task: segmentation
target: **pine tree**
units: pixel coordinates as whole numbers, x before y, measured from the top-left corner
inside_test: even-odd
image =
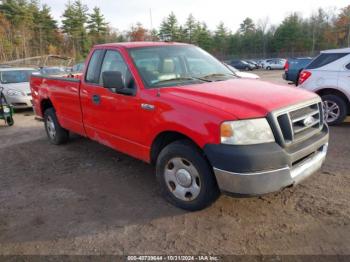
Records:
[[[252,19],[248,17],[240,24],[240,31],[243,35],[251,33],[254,33],[256,29],[255,30],[255,25]]]
[[[72,5],[70,2],[66,5],[66,8],[63,14],[62,24],[63,24],[62,28],[63,30],[71,40],[71,44],[73,49],[73,55],[79,60],[83,58],[88,54],[90,47],[90,42],[87,34],[86,25],[88,17],[87,13],[89,8],[82,4],[81,0],[75,0]]]
[[[163,21],[161,24],[160,28],[159,33],[161,39],[165,38],[169,38],[169,40],[174,41],[178,41],[178,40],[180,37],[180,33],[179,28],[178,21],[174,13],[172,11],[169,16],[165,19]]]
[[[39,9],[35,10],[34,16],[35,34],[34,43],[37,47],[37,53],[41,55],[50,53],[49,49],[54,50],[60,50],[59,45],[60,41],[57,23],[52,17],[50,8],[46,5],[44,5]]]
[[[88,15],[87,28],[93,44],[97,44],[105,42],[107,33],[107,29],[108,23],[105,22],[105,19],[101,12],[100,8],[96,7],[95,6],[92,13]]]
[[[274,37],[274,44],[276,49],[288,52],[292,52],[290,53],[294,56],[294,52],[303,50],[310,50],[306,44],[308,40],[305,36],[303,31],[304,27],[303,26],[303,22],[300,16],[296,13],[294,13],[284,19],[282,23],[276,30]]]
[[[228,53],[228,37],[229,35],[227,30],[223,22],[221,22],[217,27],[217,28],[214,35],[215,48],[215,52],[222,60]]]
[[[193,43],[206,50],[207,51],[211,52],[213,48],[213,41],[211,33],[208,28],[206,24],[204,23],[197,22],[194,28],[193,33]]]
[[[184,30],[185,36],[185,40],[189,43],[193,43],[194,38],[193,40],[194,31],[196,27],[196,21],[192,14],[190,14],[186,21]]]

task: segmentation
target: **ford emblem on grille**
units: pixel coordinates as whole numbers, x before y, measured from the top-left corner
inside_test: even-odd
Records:
[[[309,127],[313,125],[316,121],[316,119],[312,116],[307,116],[309,117],[305,118],[303,122],[304,126]]]

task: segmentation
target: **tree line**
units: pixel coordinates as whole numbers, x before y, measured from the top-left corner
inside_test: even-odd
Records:
[[[313,56],[320,50],[350,46],[350,5],[339,10],[325,10],[320,8],[309,17],[304,18],[297,13],[291,13],[278,25],[271,25],[268,17],[255,21],[248,17],[242,21],[238,30],[233,31],[226,27],[224,23],[219,23],[214,31],[210,31],[206,23],[196,20],[194,16],[190,14],[184,24],[180,24],[175,14],[171,13],[164,18],[159,28],[147,29],[141,23],[137,23],[128,30],[121,32],[111,27],[97,6],[91,10],[80,0],[68,1],[62,15],[60,23],[52,17],[50,6],[40,5],[38,0],[1,0],[0,5],[0,61],[4,61],[48,54],[58,54],[72,57],[77,61],[83,60],[93,45],[108,42],[139,41],[154,41],[165,40],[191,43],[199,46],[222,59],[236,57],[261,58],[271,56],[297,56],[302,55]]]
[[[101,43],[123,41],[118,34],[116,30],[112,29],[106,21],[100,9],[97,6],[90,11],[80,0],[69,1],[62,15],[61,26],[52,16],[50,7],[45,4],[40,7],[39,0],[4,0],[0,2],[0,61],[6,61],[34,56],[38,56],[46,54],[56,54],[74,57],[77,61],[85,58],[91,46]]]

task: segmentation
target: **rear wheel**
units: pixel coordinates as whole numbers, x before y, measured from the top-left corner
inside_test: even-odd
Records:
[[[45,111],[44,116],[44,122],[47,135],[51,143],[56,145],[63,144],[67,142],[69,138],[69,132],[60,125],[57,119],[55,111],[53,108],[50,108]]]
[[[267,69],[265,70],[269,70],[273,69],[269,66],[265,68]]]
[[[163,196],[172,204],[180,208],[192,211],[203,209],[211,204],[219,195],[219,191],[213,172],[212,168],[200,151],[189,141],[185,140],[181,140],[170,144],[163,149],[158,157],[156,169],[157,179]]]
[[[347,106],[345,101],[340,97],[336,95],[328,94],[330,95],[326,95],[322,96],[323,103],[324,109],[324,113],[325,121],[330,125],[334,125],[342,123],[345,119],[347,115]]]

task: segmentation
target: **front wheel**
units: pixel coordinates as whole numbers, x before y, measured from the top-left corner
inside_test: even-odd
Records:
[[[60,125],[57,119],[57,117],[54,108],[50,108],[45,111],[44,115],[44,119],[45,129],[50,142],[53,144],[58,145],[63,144],[67,142],[69,138],[69,132]]]
[[[347,106],[345,101],[340,97],[336,95],[328,94],[330,95],[325,95],[321,97],[323,101],[324,113],[324,117],[326,122],[330,125],[334,125],[342,123],[345,119],[347,115]]]
[[[212,168],[199,149],[190,142],[186,140],[181,140],[172,143],[165,147],[161,152],[157,160],[156,171],[157,179],[163,196],[172,204],[180,208],[191,211],[200,210],[210,205],[219,195],[219,190],[213,172]]]
[[[265,68],[267,69],[265,70],[271,70],[273,69],[269,66]]]

